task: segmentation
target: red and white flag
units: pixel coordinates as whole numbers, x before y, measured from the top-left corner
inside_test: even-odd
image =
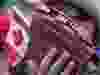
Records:
[[[11,52],[7,54],[9,54],[8,59],[9,59],[9,63],[15,66],[16,66],[17,63],[21,61],[22,58],[24,58],[24,55],[27,50],[29,41],[28,31],[26,30],[23,24],[25,24],[24,21],[25,20],[20,19],[21,15],[20,17],[18,13],[15,12],[20,10],[16,9],[17,10],[13,9],[15,10],[12,9],[9,9],[8,13],[9,11],[10,21],[10,25],[6,40],[6,44],[7,42],[9,46],[10,44],[9,48],[10,47],[8,51],[9,52]],[[16,19],[16,17],[19,17],[19,20]],[[27,25],[26,28],[28,29]]]

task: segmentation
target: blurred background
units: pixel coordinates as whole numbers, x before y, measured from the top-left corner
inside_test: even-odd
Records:
[[[57,0],[48,0],[47,4],[50,6],[55,7],[61,10],[65,9],[64,10],[65,15],[70,16],[94,16],[96,19],[96,39],[97,43],[96,41],[96,47],[100,47],[100,38],[99,40],[100,34],[100,24],[99,26],[100,22],[100,8],[98,2],[98,0],[63,0],[65,1],[59,0],[57,4]],[[7,52],[5,52],[5,50],[1,48],[0,49],[0,68],[2,65],[6,65],[1,68],[0,69],[0,75],[3,75],[2,72],[6,72],[8,70],[7,59]],[[4,8],[9,7],[16,4],[16,0],[0,0],[0,9],[2,10]],[[0,11],[0,16],[2,14]],[[25,0],[21,0],[23,1]],[[28,7],[30,7],[29,5]]]

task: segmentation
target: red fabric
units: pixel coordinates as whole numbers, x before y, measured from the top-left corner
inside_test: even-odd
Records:
[[[6,33],[3,32],[8,32],[10,24],[10,20],[9,16],[0,16],[0,34],[1,36],[0,37],[1,37],[5,38],[5,36],[6,38]],[[13,64],[17,63],[16,62],[16,52],[15,48],[11,47],[7,49],[9,50],[8,53],[8,63]],[[5,35],[3,37],[1,34],[4,33]],[[2,39],[1,38],[1,40],[2,40]],[[4,40],[4,39],[3,38],[3,40]]]
[[[9,28],[10,22],[9,16],[0,16],[0,32],[7,32]]]
[[[12,47],[10,49],[9,47],[8,58],[8,63],[11,64],[15,64],[16,62],[16,49]]]

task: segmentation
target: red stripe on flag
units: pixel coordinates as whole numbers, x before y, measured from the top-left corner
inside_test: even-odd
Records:
[[[13,64],[16,62],[16,49],[12,47],[13,48],[9,48],[8,57],[8,63]]]
[[[0,16],[0,32],[3,32],[1,31],[6,32],[9,30],[10,21],[9,16]]]

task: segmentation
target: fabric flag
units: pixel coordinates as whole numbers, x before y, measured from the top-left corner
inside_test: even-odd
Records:
[[[9,22],[10,24],[9,16],[0,16],[0,32],[7,32],[9,28]]]
[[[28,34],[28,31],[23,27],[26,26],[22,24],[26,24],[23,22],[25,21],[20,19],[21,16],[18,16],[18,13],[15,14],[16,11],[21,11],[17,8],[15,9],[13,8],[11,9],[9,9],[10,18],[10,22],[11,21],[9,30],[6,41],[12,48],[9,49],[9,51],[13,52],[11,53],[15,52],[15,54],[11,54],[10,56],[12,56],[14,58],[9,57],[7,58],[10,59],[11,62],[9,62],[10,64],[16,66],[16,64],[18,64],[21,60],[22,59],[24,58],[24,55],[27,50],[30,37],[29,38],[30,34]],[[26,16],[24,19],[27,18]],[[15,58],[16,56],[16,59],[13,59]]]
[[[16,49],[12,47],[9,48],[10,51],[8,53],[8,63],[12,65],[12,66],[16,65]]]

